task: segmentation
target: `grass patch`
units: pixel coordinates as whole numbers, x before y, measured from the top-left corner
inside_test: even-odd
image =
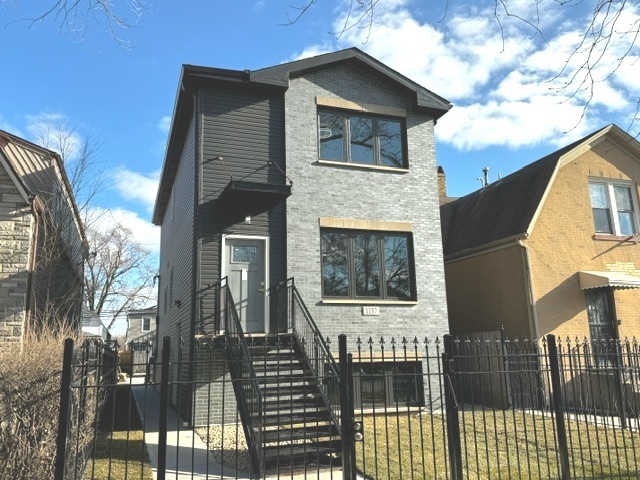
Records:
[[[85,480],[134,479],[153,480],[152,471],[147,451],[144,444],[144,431],[118,431],[113,433],[99,434],[96,440],[94,460],[88,463],[85,475]]]
[[[464,479],[509,478],[551,479],[560,477],[553,419],[539,414],[508,411],[476,411],[460,413],[463,472]],[[446,479],[448,467],[445,421],[443,415],[413,414],[364,416],[364,442],[356,445],[358,467],[376,479],[417,478]],[[567,432],[570,463],[573,478],[603,479],[608,478],[636,478],[640,469],[640,452],[636,452],[640,444],[640,433],[597,425],[581,421],[573,420],[567,423]]]

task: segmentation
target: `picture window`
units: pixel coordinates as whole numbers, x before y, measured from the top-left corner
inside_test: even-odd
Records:
[[[400,119],[363,115],[348,112],[322,110],[318,111],[319,132],[319,159],[365,165],[387,167],[403,169],[407,168],[405,132],[404,120]]]
[[[410,234],[391,232],[335,230],[331,229],[321,229],[322,276],[323,298],[411,300],[415,299],[413,284],[414,277],[411,238]]]

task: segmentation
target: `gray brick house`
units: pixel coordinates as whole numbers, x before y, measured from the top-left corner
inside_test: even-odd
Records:
[[[447,101],[357,49],[353,48],[254,71],[240,71],[183,65],[153,219],[153,223],[162,226],[158,316],[158,339],[168,335],[173,338],[173,352],[160,352],[158,362],[168,353],[173,360],[172,379],[198,379],[198,369],[188,367],[198,356],[197,342],[178,342],[179,338],[216,340],[238,332],[224,320],[225,300],[231,297],[244,335],[273,337],[294,330],[292,310],[280,301],[294,297],[304,302],[306,315],[314,320],[321,335],[333,339],[332,348],[337,348],[337,335],[348,334],[350,350],[355,349],[356,337],[431,337],[448,332],[438,200],[434,132],[435,121],[451,107]],[[208,405],[197,388],[172,391],[173,403],[179,403],[186,419],[198,425],[213,419],[204,417]],[[221,347],[217,352],[220,365],[226,361]]]
[[[80,329],[83,279],[83,262],[88,249],[80,217],[62,161],[58,154],[4,131],[0,131],[0,256],[1,260],[0,283],[0,349],[8,349],[19,344],[28,333],[36,333],[47,324],[56,328],[65,325]]]

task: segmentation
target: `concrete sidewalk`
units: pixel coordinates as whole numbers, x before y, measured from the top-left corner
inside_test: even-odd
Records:
[[[174,480],[209,479],[250,479],[251,475],[227,467],[223,468],[208,451],[203,441],[190,429],[184,429],[180,427],[180,421],[175,410],[170,405],[168,413],[167,452],[166,463],[166,478]],[[144,376],[134,376],[131,381],[134,396],[145,432],[145,441],[152,466],[154,479],[157,479],[158,455],[160,396],[151,385],[144,385]]]
[[[167,438],[166,480],[183,480],[228,479],[248,480],[254,478],[250,474],[227,467],[222,467],[212,454],[208,452],[205,444],[191,429],[183,428],[176,412],[173,407],[169,406],[167,422],[168,427]],[[135,375],[131,380],[132,390],[145,433],[145,440],[153,472],[154,480],[157,479],[158,465],[158,452],[160,397],[158,392],[150,385],[144,383],[145,375]],[[288,478],[292,480],[338,480],[342,478],[341,470],[334,469],[333,471],[315,472],[310,472],[291,475],[269,476],[264,480],[276,480],[280,478]]]

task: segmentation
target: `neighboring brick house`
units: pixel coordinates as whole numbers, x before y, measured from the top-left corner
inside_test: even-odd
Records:
[[[191,341],[178,348],[178,339],[195,339],[207,334],[215,339],[225,333],[224,326],[216,325],[215,292],[226,277],[245,333],[272,336],[288,331],[277,311],[275,288],[291,277],[322,335],[333,339],[332,348],[337,349],[337,335],[347,334],[351,352],[356,350],[356,338],[434,338],[448,332],[436,173],[434,124],[450,107],[450,103],[357,49],[353,48],[254,71],[240,71],[184,65],[152,222],[162,227],[158,316],[158,336],[173,338],[172,358],[182,351],[182,371],[174,360],[170,378],[191,381],[199,374],[189,367],[197,354]],[[171,391],[172,401],[184,405],[183,416],[196,424],[206,421],[207,404],[193,400],[193,390]]]
[[[636,337],[640,334],[640,269],[638,184],[640,180],[640,143],[615,125],[609,125],[473,193],[441,206],[450,330],[455,334],[497,331],[503,325],[509,338],[537,338],[552,333],[564,338],[613,338]]]
[[[36,333],[47,323],[57,328],[65,324],[79,330],[83,285],[83,260],[86,256],[87,246],[81,221],[60,155],[6,132],[0,130],[0,256],[3,260],[0,275],[0,350],[17,344],[30,332]]]

